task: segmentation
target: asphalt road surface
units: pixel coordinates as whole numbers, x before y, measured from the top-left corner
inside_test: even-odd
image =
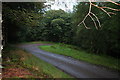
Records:
[[[46,45],[44,44],[23,44],[19,45],[19,47],[25,50],[41,59],[53,65],[63,71],[71,75],[76,78],[119,78],[119,72],[104,68],[104,67],[97,66],[92,64],[77,60],[74,59],[70,57],[65,56],[52,53],[44,51],[39,49],[38,46],[42,45]],[[50,44],[45,44],[48,45]]]

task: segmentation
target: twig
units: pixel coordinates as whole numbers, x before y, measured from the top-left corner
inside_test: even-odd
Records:
[[[110,12],[107,13],[111,14],[116,15],[116,13]]]
[[[115,15],[117,14],[113,12],[109,12],[104,9],[108,9],[114,11],[120,11],[120,9],[116,9],[109,7],[101,7],[92,3],[92,0],[89,0],[89,5],[90,3],[89,7],[89,11],[82,21],[78,24],[78,26],[83,23],[86,29],[90,29],[90,28],[86,26],[85,21],[88,16],[93,20],[91,21],[93,21],[96,28],[97,29],[99,28],[97,27],[101,27],[101,25],[100,21],[96,15],[90,10],[92,10],[92,6],[94,6],[100,9],[104,12],[110,17],[112,16],[109,14],[114,14]],[[105,0],[108,1],[116,5],[120,5],[120,4],[117,3],[111,0]],[[91,16],[94,16],[95,17],[97,21],[99,26],[96,25],[98,24],[96,23],[94,18]]]
[[[100,9],[106,13],[109,17],[111,17],[109,13],[104,9],[100,7],[99,6],[92,3],[90,4]]]
[[[90,28],[86,26],[85,22],[83,22],[84,25],[86,29],[90,29]]]
[[[96,28],[97,29],[98,29],[97,25],[94,19],[91,15],[89,15],[90,17],[93,21]]]
[[[117,3],[111,0],[105,0],[112,3],[116,5],[120,5],[120,4]]]
[[[95,14],[91,12],[92,6],[91,0],[89,0],[90,4],[89,8],[89,12],[88,13],[84,18],[78,25],[78,26],[83,23],[86,29],[90,29],[90,28],[86,26],[85,21],[88,16],[91,18],[96,28],[97,30],[98,28],[97,23],[96,23],[94,18],[92,17],[93,15],[96,19],[99,25],[99,27],[101,27],[100,22],[98,18]]]
[[[120,11],[120,9],[116,9],[108,7],[102,7],[100,8],[105,8],[115,11]]]
[[[86,18],[90,15],[91,9],[91,4],[89,7],[89,11],[87,15],[86,15],[82,21],[82,22],[79,23],[78,26],[83,23],[86,29],[91,29],[87,27],[85,23]],[[92,2],[90,0],[88,1]]]
[[[92,15],[96,17],[94,18],[96,18],[100,28],[101,26],[101,24],[98,18],[95,14],[91,12]]]
[[[111,13],[114,14],[116,14],[112,12],[108,12],[103,8],[109,9],[115,11],[120,11],[120,9],[116,9],[108,7],[99,7],[99,6],[92,3],[90,4],[102,10],[110,17],[112,16],[110,15]]]

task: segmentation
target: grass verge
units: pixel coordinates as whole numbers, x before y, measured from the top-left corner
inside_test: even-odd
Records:
[[[44,41],[36,41],[32,42],[23,42],[20,44],[56,44],[54,43],[58,44],[56,42]]]
[[[39,78],[72,78],[72,77],[63,72],[50,64],[47,63],[41,60],[35,56],[31,54],[26,52],[26,51],[12,47],[11,47],[7,48],[7,49],[3,51],[3,63],[4,69],[7,68],[23,68],[27,69],[34,74],[33,79],[35,75],[36,76]]]
[[[39,46],[40,49],[50,52],[63,55],[72,57],[72,58],[88,62],[94,64],[99,65],[113,69],[118,70],[120,71],[120,67],[118,63],[120,60],[120,59],[117,59],[109,56],[103,55],[98,55],[86,52],[82,50],[78,50],[77,47],[70,45],[58,43],[58,44],[51,45],[47,46],[46,45],[44,46]]]

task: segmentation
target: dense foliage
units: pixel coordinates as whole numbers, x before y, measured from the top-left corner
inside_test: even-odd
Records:
[[[98,30],[96,30],[94,25],[93,24],[92,20],[90,18],[86,19],[86,22],[87,26],[91,28],[92,29],[85,29],[85,28],[82,24],[79,26],[73,26],[74,30],[75,30],[74,33],[75,31],[74,39],[75,45],[77,45],[86,50],[92,52],[100,54],[106,54],[114,56],[117,56],[117,58],[120,51],[119,41],[120,39],[119,35],[120,33],[120,29],[119,25],[120,25],[119,21],[120,17],[120,13],[115,12],[117,13],[116,15],[112,15],[112,17],[108,17],[108,15],[107,15],[103,12],[97,8],[93,7],[92,9],[92,13],[93,11],[98,17],[100,19],[102,28],[101,28]],[[76,9],[74,15],[75,13],[74,18],[75,18],[74,20],[74,24],[77,25],[81,20],[82,22],[82,20],[87,13],[86,11],[88,11],[89,5],[90,4],[84,3],[80,3],[80,4],[76,6]],[[120,8],[114,5],[112,5],[108,3],[107,4],[109,5],[119,9]],[[77,18],[80,17],[82,18]]]
[[[87,3],[80,3],[76,6],[74,7],[74,11],[71,13],[66,12],[62,10],[54,10],[44,11],[44,4],[42,3],[3,3],[3,35],[6,42],[11,42],[16,43],[14,42],[33,41],[39,41],[41,40],[46,41],[50,41],[67,43],[76,45],[85,50],[99,54],[106,54],[114,56],[118,56],[118,55],[120,51],[120,39],[119,35],[120,33],[120,29],[119,25],[120,25],[119,21],[120,17],[120,13],[114,12],[118,14],[112,16],[111,18],[107,16],[104,12],[97,8],[93,7],[92,8],[92,12],[94,12],[98,17],[100,19],[102,28],[101,28],[97,30],[96,29],[91,19],[88,17],[85,22],[90,29],[86,29],[82,23],[80,26],[77,26],[83,19],[88,12],[89,6],[89,4]],[[100,4],[105,5],[108,5],[116,8],[120,8],[118,6],[108,3],[101,3]],[[97,4],[99,4],[100,3],[96,3]]]
[[[7,43],[8,42],[12,42],[14,43],[20,41],[24,41],[28,39],[29,29],[30,31],[31,27],[34,27],[39,26],[40,22],[40,21],[42,18],[42,13],[43,3],[21,3],[23,2],[18,3],[12,2],[14,3],[3,3],[3,16],[2,14],[3,18],[3,32],[6,32],[2,34],[5,36],[3,36]]]
[[[72,34],[72,30],[71,23],[72,25],[71,20],[71,14],[69,13],[64,12],[66,11],[60,10],[49,10],[51,11],[47,11],[44,15],[43,23],[44,25],[43,29],[44,27],[42,34],[42,39],[45,40],[59,42],[70,42],[71,40]]]

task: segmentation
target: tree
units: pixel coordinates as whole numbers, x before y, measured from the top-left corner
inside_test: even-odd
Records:
[[[81,25],[77,26],[78,22],[83,20],[84,16],[86,16],[87,12],[85,11],[89,10],[89,4],[87,3],[79,3],[79,5],[77,5],[75,10],[74,17],[74,25],[76,25],[72,28],[74,28],[74,41],[75,45],[77,45],[86,50],[92,52],[99,54],[106,54],[118,57],[118,53],[120,52],[120,46],[118,45],[119,43],[119,34],[118,36],[120,28],[119,27],[120,23],[118,22],[119,20],[120,14],[116,12],[116,15],[111,16],[113,17],[108,17],[108,15],[104,14],[105,13],[99,10],[97,9],[99,8],[93,7],[92,9],[93,13],[94,11],[95,13],[98,17],[101,22],[102,27],[101,28],[97,30],[94,26],[93,20],[89,17],[87,17],[85,21],[86,23],[86,25],[90,26],[88,27],[93,29],[87,29],[84,27],[83,26],[85,25]],[[115,7],[117,9],[119,9],[119,7],[115,5],[108,3],[106,3],[107,5]],[[97,20],[94,21],[97,22]]]
[[[50,10],[48,11],[44,14],[44,18],[42,22],[43,22],[44,26],[45,26],[43,32],[42,31],[42,35],[45,41],[46,40],[60,42],[70,42],[71,41],[70,37],[71,39],[70,35],[71,37],[72,35],[71,36],[72,32],[71,23],[72,25],[71,20],[71,14],[69,13],[64,12],[66,11],[60,10]]]
[[[25,36],[27,35],[30,28],[31,27],[39,26],[40,22],[41,18],[42,20],[42,16],[43,12],[42,14],[43,3],[19,3],[20,2],[16,3],[17,2],[13,3],[15,2],[11,3],[3,3],[3,28],[4,33],[3,33],[5,41],[6,39],[7,41],[5,42],[14,42],[21,41],[25,41],[27,37]]]

